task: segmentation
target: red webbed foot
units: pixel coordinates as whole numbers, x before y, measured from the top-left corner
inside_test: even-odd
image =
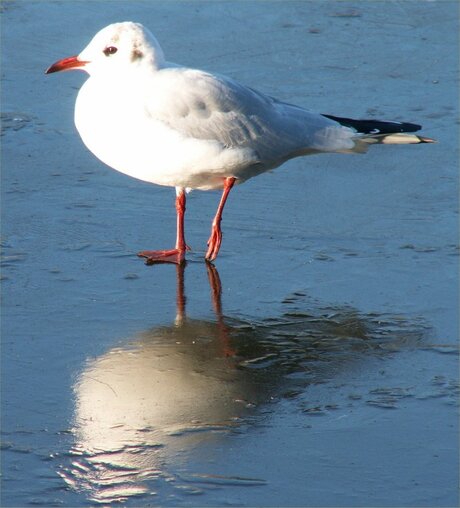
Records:
[[[169,250],[148,250],[142,251],[137,254],[138,256],[146,259],[146,264],[149,265],[161,263],[170,263],[179,265],[185,261],[185,254],[186,250],[183,249],[171,249]],[[188,246],[187,250],[191,250]]]

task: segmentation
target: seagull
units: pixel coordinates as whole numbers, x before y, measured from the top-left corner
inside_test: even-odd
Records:
[[[138,253],[149,264],[162,262],[180,264],[185,260],[186,251],[190,249],[185,240],[184,221],[187,193],[194,189],[203,190],[222,189],[222,195],[213,221],[205,259],[210,262],[216,259],[222,243],[221,219],[224,207],[233,186],[274,168],[295,157],[321,153],[365,153],[371,144],[408,144],[433,143],[433,139],[412,134],[422,128],[418,124],[370,120],[358,120],[311,112],[301,107],[278,100],[221,75],[178,65],[167,61],[157,40],[151,32],[138,22],[113,23],[99,31],[80,54],[59,60],[46,69],[46,74],[75,69],[85,70],[90,75],[79,91],[75,106],[75,125],[86,147],[102,162],[114,169],[135,178],[158,185],[176,187],[177,232],[175,248],[167,250],[145,250]]]

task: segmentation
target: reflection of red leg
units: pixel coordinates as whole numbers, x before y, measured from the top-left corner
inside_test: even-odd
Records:
[[[213,307],[217,318],[219,323],[223,321],[222,306],[221,299],[222,291],[222,287],[220,278],[217,270],[215,266],[211,263],[206,263],[207,274],[211,291],[211,295]]]
[[[222,218],[222,214],[228,195],[234,184],[237,179],[233,177],[229,177],[225,179],[223,193],[215,216],[212,224],[211,235],[208,241],[208,249],[205,258],[209,261],[213,261],[217,256],[221,245],[222,239],[222,232],[220,226]]]
[[[212,263],[206,262],[206,265],[211,292],[212,301],[215,312],[217,318],[217,322],[220,333],[221,344],[223,352],[226,357],[232,357],[236,355],[236,352],[232,346],[229,335],[229,328],[225,325],[223,316],[221,299],[222,289],[220,278],[217,269]]]
[[[181,188],[178,190],[176,198],[177,224],[177,232],[175,249],[166,250],[144,251],[139,252],[137,256],[146,258],[146,264],[163,263],[170,263],[181,264],[185,259],[185,251],[191,249],[186,245],[184,231],[184,218],[186,207],[186,197],[185,190]]]
[[[176,265],[177,284],[176,295],[176,325],[178,325],[185,321],[186,317],[186,301],[185,290],[184,277],[186,262],[184,262]]]

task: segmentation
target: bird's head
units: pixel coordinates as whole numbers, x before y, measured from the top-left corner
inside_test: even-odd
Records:
[[[164,54],[153,34],[140,24],[131,22],[123,22],[109,25],[98,32],[84,50],[78,55],[62,59],[54,63],[46,70],[46,74],[65,70],[78,69],[84,70],[91,75],[95,75],[99,73],[120,75],[125,74],[128,69],[140,66],[148,68],[160,68],[164,63]]]

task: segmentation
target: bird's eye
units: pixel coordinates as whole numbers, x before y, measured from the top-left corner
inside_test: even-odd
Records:
[[[104,49],[103,52],[106,56],[109,56],[115,54],[117,52],[118,48],[114,46],[109,46]]]

